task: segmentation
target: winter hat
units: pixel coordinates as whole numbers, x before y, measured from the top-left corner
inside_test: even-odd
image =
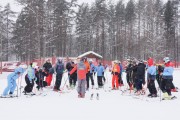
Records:
[[[148,66],[152,66],[154,61],[153,60],[152,58],[149,58],[147,62],[148,62]]]
[[[139,63],[143,63],[144,61],[143,60],[139,60]]]

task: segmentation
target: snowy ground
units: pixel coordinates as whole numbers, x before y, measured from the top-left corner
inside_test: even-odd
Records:
[[[43,92],[48,95],[35,96],[27,98],[22,93],[20,98],[10,98],[0,99],[0,120],[41,120],[39,119],[46,120],[105,120],[118,120],[122,119],[131,120],[171,120],[169,119],[176,120],[180,120],[179,110],[180,112],[180,93],[172,93],[179,98],[175,100],[163,101],[160,102],[160,97],[151,99],[146,97],[141,97],[141,99],[136,99],[129,95],[121,95],[121,91],[116,91],[106,92],[102,89],[103,90],[91,90],[86,93],[86,99],[81,99],[77,98],[77,93],[75,89],[69,93],[64,93],[62,94],[53,92],[50,88],[46,88]],[[6,86],[6,78],[9,73],[3,73],[0,77],[0,95]],[[180,70],[175,70],[174,75],[174,82],[176,86],[180,88]],[[100,92],[100,100],[93,99],[95,100],[90,100],[90,96],[92,92],[97,93],[95,92]],[[106,71],[105,76],[109,80],[105,88],[109,88],[111,83],[110,78],[110,73]],[[63,86],[66,79],[68,75],[64,75],[62,86]],[[125,75],[124,73],[123,78],[125,82]],[[24,87],[24,79],[22,84]]]

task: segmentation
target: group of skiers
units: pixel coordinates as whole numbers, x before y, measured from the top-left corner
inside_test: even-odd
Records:
[[[142,60],[141,59],[137,65],[137,61],[129,60],[129,63],[126,69],[126,74],[127,82],[129,86],[130,89],[134,88],[132,87],[136,88],[136,95],[145,94],[145,87],[146,81],[147,83],[147,88],[149,89],[149,93],[148,97],[157,97],[157,90],[155,84],[155,80],[157,80],[157,82],[161,91],[163,92],[163,97],[170,98],[172,97],[171,91],[176,92],[177,92],[177,90],[174,85],[173,82],[173,67],[169,57],[166,57],[162,60],[164,61],[164,65],[155,65],[153,58],[149,58],[146,63]],[[147,68],[147,81],[145,79],[145,72]]]
[[[25,77],[26,87],[25,85],[24,92],[26,94],[32,92],[34,85],[34,81],[37,85],[37,89],[39,90],[47,86],[51,86],[52,79],[53,74],[56,74],[56,80],[53,84],[53,91],[61,91],[60,86],[61,88],[61,83],[64,72],[68,72],[68,78],[70,87],[73,88],[77,86],[78,98],[84,98],[86,91],[90,88],[89,82],[91,81],[92,90],[94,87],[94,75],[97,74],[97,80],[98,88],[103,88],[106,79],[104,75],[105,70],[107,66],[103,66],[103,65],[100,61],[96,67],[91,58],[88,62],[87,56],[82,58],[78,58],[78,62],[76,65],[73,61],[67,60],[65,66],[62,59],[57,59],[57,64],[53,67],[49,59],[45,63],[42,68],[35,66],[31,63],[28,67]],[[127,59],[128,63],[124,69],[120,61],[115,60],[113,65],[111,69],[112,77],[112,90],[117,90],[121,88],[124,84],[122,78],[122,72],[125,71],[126,73],[126,80],[130,91],[136,89],[134,94],[139,95],[145,94],[145,84],[147,83],[147,87],[149,90],[149,97],[157,97],[157,90],[155,84],[155,79],[157,79],[158,84],[163,93],[167,96],[171,97],[171,91],[177,91],[173,83],[173,68],[169,57],[164,57],[164,67],[160,65],[156,66],[152,58],[148,58],[147,63],[145,61],[141,60],[138,61],[134,59],[135,60]],[[24,73],[24,69],[18,67],[13,74],[12,72],[8,77],[8,84],[7,88],[3,91],[3,96],[7,96],[8,94],[12,95],[16,87],[16,80],[20,75]],[[145,75],[147,69],[147,81],[145,79]]]

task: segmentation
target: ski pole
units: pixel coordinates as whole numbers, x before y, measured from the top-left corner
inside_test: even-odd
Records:
[[[160,77],[160,103],[162,99],[161,93],[162,87],[162,77],[158,76]]]
[[[19,76],[18,78],[17,89],[17,97],[18,99],[18,94],[19,90],[18,92],[19,86],[18,88],[19,84]]]
[[[21,88],[22,80],[22,76],[21,74],[20,85],[20,97],[21,95]]]

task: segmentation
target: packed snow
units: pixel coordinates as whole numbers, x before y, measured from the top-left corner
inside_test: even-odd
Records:
[[[160,97],[154,98],[148,98],[145,96],[140,97],[140,99],[135,98],[128,92],[122,95],[122,93],[120,90],[110,91],[112,92],[107,91],[111,85],[111,73],[106,70],[105,75],[107,80],[104,89],[97,90],[95,89],[91,89],[86,92],[86,98],[78,98],[77,95],[76,89],[70,90],[65,89],[63,93],[54,92],[51,88],[44,88],[41,95],[34,96],[30,97],[26,97],[23,93],[19,94],[19,98],[0,98],[0,119],[3,120],[105,120],[120,120],[122,119],[131,120],[180,120],[179,110],[180,112],[180,99],[179,101],[180,96],[179,92],[171,93],[179,98],[178,99],[172,100],[160,101]],[[2,93],[7,84],[6,78],[9,73],[4,73],[0,75],[0,91],[2,95]],[[174,83],[176,87],[180,87],[180,69],[176,69],[174,72]],[[93,100],[90,100],[91,93],[99,93],[101,99],[97,100],[95,95]],[[67,79],[67,72],[63,77],[61,87],[63,87],[65,82]],[[125,73],[123,73],[123,80],[125,84],[125,88],[120,89],[125,89],[127,85],[125,77]],[[24,75],[22,77],[22,86],[25,86]],[[53,85],[55,79],[55,75],[52,82]],[[97,81],[95,76],[95,83],[97,86]],[[41,93],[34,90],[37,94]],[[22,87],[21,92],[24,91]],[[21,78],[18,82],[20,83]],[[160,91],[158,93],[160,96]],[[14,92],[17,94],[17,91]],[[67,85],[69,84],[67,81]],[[18,92],[20,92],[19,88]]]

